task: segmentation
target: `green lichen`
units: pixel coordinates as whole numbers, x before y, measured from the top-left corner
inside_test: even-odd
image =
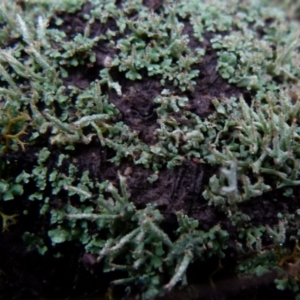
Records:
[[[270,1],[243,0],[167,1],[156,11],[149,9],[140,1],[91,0],[45,1],[28,0],[23,3],[23,8],[13,1],[3,1],[0,5],[0,137],[1,167],[0,190],[1,202],[18,199],[25,193],[26,200],[40,201],[40,215],[48,221],[47,238],[38,233],[26,232],[23,237],[30,250],[36,249],[42,254],[65,242],[76,241],[102,265],[104,272],[123,270],[124,278],[115,279],[112,284],[125,284],[129,290],[140,285],[143,299],[150,299],[170,291],[177,285],[188,284],[187,269],[195,261],[203,261],[212,256],[224,259],[229,238],[228,223],[236,229],[236,248],[242,255],[236,266],[236,273],[263,275],[274,270],[278,271],[277,285],[279,289],[290,288],[298,292],[300,278],[294,278],[279,264],[282,256],[289,252],[289,246],[299,239],[299,213],[290,211],[277,216],[272,224],[254,224],[252,217],[243,211],[242,206],[273,192],[278,202],[288,197],[292,200],[297,199],[296,189],[300,184],[300,154],[299,23],[294,18],[298,14],[270,5]],[[174,232],[167,232],[163,229],[164,219],[158,208],[150,204],[142,208],[137,206],[127,190],[126,176],[118,173],[119,182],[102,181],[94,177],[90,171],[81,169],[73,155],[80,144],[88,147],[97,140],[99,146],[112,150],[109,162],[118,166],[126,161],[155,172],[147,178],[149,183],[155,184],[165,168],[173,169],[188,161],[194,161],[208,168],[218,169],[207,181],[201,191],[204,203],[225,215],[227,228],[217,224],[206,230],[184,212],[177,212],[178,229]],[[140,133],[133,130],[120,119],[120,112],[111,100],[121,101],[126,87],[116,80],[116,74],[134,82],[151,78],[157,79],[164,88],[153,97],[157,119],[154,131],[155,140],[151,145],[141,140]],[[213,96],[206,91],[202,91],[210,97],[212,113],[204,118],[191,109],[193,94],[199,87],[199,77],[208,75],[201,72],[208,51],[216,51],[216,69],[219,76],[236,88],[243,88],[245,94],[233,97],[222,95]],[[63,21],[55,12],[76,13],[89,1],[90,12],[82,16],[87,25],[82,33],[73,32],[68,36],[63,30]],[[75,68],[92,68],[99,73],[78,88],[67,80]],[[30,168],[15,171],[12,166],[14,154],[19,155],[20,150],[34,154]],[[16,215],[8,216],[1,212],[3,231],[16,222]],[[95,26],[100,27],[108,22],[115,22],[111,29],[95,31]],[[97,57],[98,45],[110,51]],[[287,9],[288,3],[299,8],[295,2],[287,1],[281,6]],[[61,205],[52,205],[57,200]]]

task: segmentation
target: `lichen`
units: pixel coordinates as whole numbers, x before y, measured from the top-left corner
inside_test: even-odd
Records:
[[[123,278],[115,279],[112,284],[125,284],[128,292],[135,287],[142,287],[139,291],[144,299],[150,299],[171,291],[175,286],[188,284],[187,268],[196,261],[202,262],[212,255],[221,260],[226,258],[230,226],[235,227],[235,250],[243,255],[235,267],[236,273],[262,275],[266,272],[279,269],[277,284],[280,289],[289,288],[299,291],[299,278],[282,278],[282,274],[289,275],[280,262],[281,253],[288,253],[291,244],[296,244],[299,238],[299,211],[288,211],[274,218],[273,223],[253,222],[252,215],[242,210],[243,206],[253,200],[259,201],[271,193],[279,199],[298,199],[300,155],[299,46],[299,23],[291,12],[271,5],[269,1],[244,0],[166,1],[156,10],[147,8],[141,1],[90,0],[46,1],[27,0],[21,5],[9,0],[0,3],[0,131],[1,172],[0,185],[1,202],[19,199],[24,193],[27,201],[40,201],[40,214],[48,223],[46,238],[39,233],[25,232],[24,239],[30,250],[36,249],[43,254],[63,243],[76,241],[103,266],[103,272],[122,270]],[[110,149],[113,155],[108,158],[109,163],[119,166],[126,161],[152,172],[147,181],[154,185],[161,175],[160,170],[177,168],[187,161],[192,161],[204,167],[217,170],[201,188],[203,204],[225,215],[226,221],[203,230],[203,224],[188,216],[188,212],[177,211],[177,230],[169,233],[163,229],[164,219],[162,212],[151,203],[144,207],[137,206],[128,191],[126,175],[119,170],[117,175],[119,182],[97,178],[88,170],[80,169],[73,155],[82,144],[87,147],[95,141],[99,147]],[[118,101],[123,101],[127,81],[135,82],[155,77],[161,85],[152,101],[155,112],[154,142],[150,144],[143,140],[140,133],[124,121],[117,106]],[[209,98],[211,114],[200,115],[192,106],[195,90],[199,89],[199,78],[207,76],[202,68],[205,59],[212,51],[216,51],[209,68],[215,63],[219,78],[239,92],[231,95],[210,95],[206,88],[201,93]],[[69,14],[76,13],[88,2],[90,11],[82,16],[85,23],[85,31],[66,34],[58,10]],[[21,151],[35,153],[35,160],[27,170],[12,170],[13,155]],[[79,87],[69,80],[71,73],[86,69],[92,70],[89,78],[85,78]],[[3,231],[16,223],[16,214],[8,216],[0,211],[3,221]],[[52,205],[56,201],[61,201],[60,205]],[[104,50],[100,56],[97,48]],[[105,27],[110,21],[113,25]]]

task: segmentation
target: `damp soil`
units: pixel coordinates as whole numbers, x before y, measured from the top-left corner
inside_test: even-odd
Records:
[[[80,172],[89,170],[92,179],[100,181],[109,180],[116,183],[118,171],[122,174],[126,174],[128,189],[131,199],[139,209],[150,203],[155,203],[165,218],[163,229],[170,233],[177,227],[175,212],[182,210],[192,218],[199,220],[200,229],[207,230],[218,224],[230,234],[226,257],[220,269],[218,258],[213,257],[206,262],[196,263],[190,266],[187,273],[190,286],[182,290],[175,289],[163,299],[265,299],[293,299],[293,294],[276,290],[274,282],[275,274],[269,273],[261,278],[253,277],[243,277],[239,278],[234,275],[234,270],[238,257],[235,249],[236,229],[222,212],[209,205],[202,196],[202,192],[210,177],[220,170],[204,165],[198,159],[187,160],[173,169],[162,168],[157,182],[151,183],[147,180],[151,171],[124,159],[118,167],[108,160],[114,156],[114,151],[101,145],[95,138],[89,145],[76,145],[75,151],[68,152]],[[27,250],[22,241],[22,236],[26,231],[38,233],[46,238],[49,225],[48,218],[39,214],[41,204],[37,201],[28,201],[26,191],[22,198],[3,204],[3,210],[9,214],[17,214],[27,209],[28,214],[19,216],[18,223],[10,227],[10,231],[0,233],[0,299],[111,299],[105,294],[109,286],[109,282],[119,277],[117,273],[101,273],[101,267],[75,242],[64,243],[57,248],[54,253],[60,252],[62,257],[54,258],[50,249],[43,257],[35,252]],[[154,144],[157,137],[153,134],[157,126],[156,104],[152,100],[166,88],[178,95],[184,94],[169,83],[162,87],[159,77],[149,77],[143,73],[143,80],[131,81],[116,69],[111,69],[111,74],[114,80],[119,82],[122,87],[122,96],[118,96],[114,91],[107,91],[110,100],[120,111],[119,120],[124,122],[130,129],[136,131],[140,139],[147,144]],[[194,90],[185,94],[189,99],[187,109],[203,118],[209,115],[212,111],[211,99],[243,95],[247,102],[251,101],[251,93],[231,85],[221,78],[216,70],[217,56],[209,43],[210,35],[206,35],[204,41],[200,43],[192,36],[192,26],[185,20],[181,20],[184,24],[183,34],[189,35],[191,50],[200,47],[205,49],[205,56],[194,68],[200,70]],[[254,225],[267,224],[272,225],[277,223],[277,213],[291,213],[297,209],[297,200],[284,199],[273,201],[278,196],[274,193],[268,193],[241,205],[241,211],[250,216]],[[110,48],[105,42],[101,41],[95,46],[96,62],[87,65],[68,69],[69,75],[65,80],[65,85],[73,85],[84,90],[92,81],[96,80],[106,56],[114,56],[115,50]],[[3,155],[3,159],[10,163],[11,176],[17,175],[21,169],[29,173],[36,161],[36,154],[42,147],[48,147],[51,152],[49,168],[53,167],[62,150],[49,144],[47,139],[40,139],[38,143],[24,152],[18,152]],[[64,30],[69,38],[78,33],[83,33],[87,23],[83,16],[89,13],[90,4],[85,4],[79,13],[69,15],[59,11],[57,16],[63,20],[60,30]],[[106,24],[94,23],[91,27],[91,35],[97,35],[114,29],[116,25],[114,20],[108,20]],[[147,0],[143,4],[154,10],[159,11],[163,1]],[[62,199],[52,199],[50,206],[60,208]],[[114,299],[121,299],[124,292],[122,288],[114,294]],[[28,188],[28,193],[34,192],[34,185]],[[55,23],[53,19],[48,26],[55,28]],[[181,116],[174,114],[175,119]]]

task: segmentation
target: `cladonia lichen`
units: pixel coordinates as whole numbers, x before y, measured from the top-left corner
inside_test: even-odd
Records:
[[[257,219],[243,207],[249,203],[274,202],[298,200],[300,155],[300,86],[299,23],[285,5],[276,8],[270,1],[242,0],[166,1],[158,6],[147,7],[142,1],[86,0],[46,1],[28,0],[21,4],[8,0],[0,3],[0,153],[0,205],[3,231],[12,230],[18,221],[17,215],[26,218],[27,211],[9,215],[5,212],[7,202],[39,201],[39,214],[46,222],[45,233],[24,231],[23,239],[30,250],[37,249],[41,255],[55,250],[59,244],[75,241],[88,253],[94,256],[104,272],[122,271],[123,277],[115,278],[111,283],[125,285],[129,294],[131,290],[138,291],[144,299],[151,299],[170,291],[176,286],[188,284],[187,269],[195,262],[202,262],[209,258],[226,259],[226,250],[230,245],[239,256],[234,267],[236,274],[255,274],[259,276],[275,270],[278,289],[299,290],[299,278],[291,275],[290,269],[279,263],[283,257],[293,254],[293,264],[298,263],[298,252],[292,252],[290,244],[297,244],[299,237],[299,209],[292,206],[272,218],[272,225]],[[165,231],[163,212],[152,203],[142,206],[137,205],[138,200],[130,195],[126,174],[120,170],[126,162],[149,172],[148,183],[154,186],[165,169],[174,170],[187,162],[193,162],[208,171],[194,201],[202,201],[203,207],[212,209],[224,219],[209,225],[200,223],[186,211],[176,211],[177,229]],[[150,101],[153,108],[151,144],[137,128],[139,123],[127,122],[126,116],[135,105],[131,103],[130,109],[121,112],[121,103],[133,101],[125,94],[133,88],[130,83],[156,80],[160,86]],[[111,154],[107,157],[99,154],[103,163],[111,164],[119,170],[109,180],[98,177],[76,157],[78,149],[89,149],[96,146],[99,153],[105,149]],[[85,6],[85,13],[81,13],[83,31],[68,29],[60,12],[74,16]],[[31,159],[23,169],[16,168],[18,160],[22,161],[22,154]],[[202,89],[203,78],[210,78],[210,72],[215,72],[215,79]],[[205,111],[199,114],[201,103],[208,98],[209,102]],[[80,78],[76,84],[70,79],[74,72]],[[217,95],[218,83],[227,84]],[[235,236],[229,235],[230,227]]]

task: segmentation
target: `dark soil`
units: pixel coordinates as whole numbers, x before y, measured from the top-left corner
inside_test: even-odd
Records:
[[[202,164],[198,160],[186,161],[181,165],[171,170],[167,168],[160,170],[160,178],[151,185],[147,180],[152,171],[124,160],[119,167],[108,161],[114,154],[112,150],[101,146],[95,139],[90,145],[77,145],[75,151],[68,153],[77,159],[77,166],[80,171],[89,170],[93,177],[99,181],[109,180],[117,182],[117,171],[128,174],[127,179],[128,189],[132,200],[138,208],[143,207],[148,203],[156,203],[165,218],[164,228],[171,233],[176,227],[175,212],[182,210],[190,216],[199,221],[200,229],[207,230],[218,224],[230,233],[230,238],[227,256],[222,269],[216,273],[210,281],[210,276],[218,267],[218,261],[215,257],[206,262],[193,265],[188,269],[188,277],[191,284],[187,289],[181,291],[175,290],[163,299],[287,299],[294,299],[291,293],[278,291],[273,283],[274,274],[268,274],[262,278],[251,277],[237,278],[233,273],[236,260],[234,245],[236,230],[224,214],[208,204],[202,197],[203,187],[217,170]],[[22,236],[25,231],[41,232],[46,236],[49,219],[39,216],[40,203],[26,200],[26,194],[32,191],[25,191],[24,197],[13,203],[4,203],[4,210],[10,214],[19,213],[21,209],[29,211],[27,216],[20,216],[18,223],[8,232],[0,233],[0,299],[79,299],[104,299],[103,295],[116,274],[101,274],[101,265],[95,266],[76,243],[66,243],[58,248],[63,258],[54,258],[51,250],[44,256],[28,251],[22,242]],[[124,74],[112,68],[111,73],[114,80],[120,83],[123,95],[119,97],[114,91],[108,91],[109,99],[120,111],[119,119],[139,134],[139,139],[148,144],[155,144],[156,138],[154,134],[157,125],[156,104],[152,101],[165,88],[180,94],[170,83],[162,87],[159,78],[144,75],[142,80],[133,82],[125,78]],[[193,49],[199,46],[205,48],[206,53],[201,63],[194,67],[200,70],[194,91],[188,93],[189,103],[188,109],[203,118],[212,112],[211,101],[213,97],[229,97],[243,94],[247,101],[251,101],[251,95],[248,91],[239,89],[223,80],[216,71],[217,57],[209,42],[209,36],[200,44],[191,34],[192,29],[189,23],[185,21],[184,34],[190,35],[190,47]],[[281,199],[280,203],[273,200],[276,195],[269,193],[241,205],[241,210],[248,215],[255,224],[277,224],[276,214],[294,211],[298,203],[291,203],[291,199]],[[83,89],[98,77],[99,69],[103,68],[104,57],[108,55],[113,56],[115,51],[102,41],[95,48],[97,60],[94,64],[69,69],[69,76],[65,82]],[[51,159],[54,165],[61,150],[49,145],[47,141],[40,140],[40,144],[25,153],[7,154],[3,157],[16,167],[10,169],[17,174],[22,169],[29,171],[36,160],[38,146],[51,148]],[[76,16],[72,14],[57,13],[64,21],[61,28],[71,37],[78,33],[83,33],[86,25],[83,15],[90,11],[87,3]],[[116,26],[114,20],[108,20],[107,24],[93,24],[91,28],[92,37]],[[162,1],[146,0],[144,4],[158,11]],[[59,207],[61,199],[50,203],[55,207]],[[55,27],[54,23],[49,22],[51,27]],[[120,298],[116,294],[114,299]]]

